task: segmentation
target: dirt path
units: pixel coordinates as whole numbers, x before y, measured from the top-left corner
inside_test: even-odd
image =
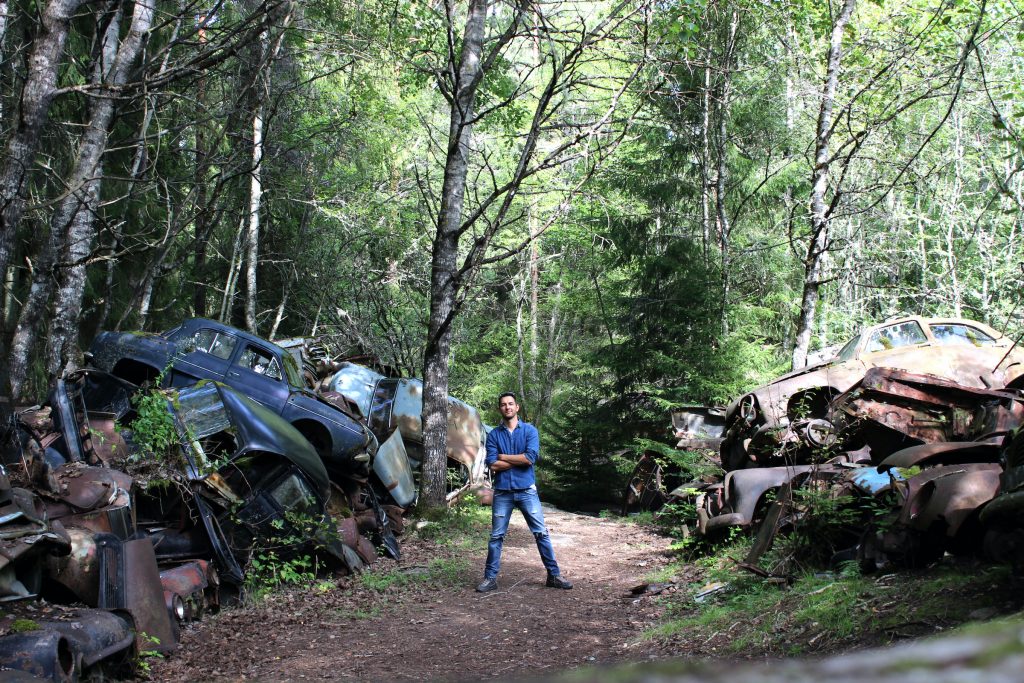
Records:
[[[635,645],[638,634],[655,619],[657,607],[651,599],[632,599],[628,590],[666,562],[667,539],[621,521],[582,516],[545,507],[546,519],[562,572],[576,584],[572,591],[545,588],[545,576],[533,539],[521,517],[516,513],[506,541],[499,591],[483,595],[472,590],[481,577],[483,550],[461,564],[445,586],[390,586],[382,594],[357,584],[350,590],[317,589],[279,596],[255,608],[226,611],[184,634],[179,654],[152,667],[155,680],[353,680],[376,681],[428,680],[472,680],[554,672],[584,665],[646,658],[644,645]],[[431,561],[423,544],[407,542],[402,571],[424,571]]]

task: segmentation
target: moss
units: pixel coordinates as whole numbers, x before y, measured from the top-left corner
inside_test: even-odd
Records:
[[[11,624],[10,631],[13,633],[23,633],[40,629],[39,624],[33,620],[25,618],[18,618]]]

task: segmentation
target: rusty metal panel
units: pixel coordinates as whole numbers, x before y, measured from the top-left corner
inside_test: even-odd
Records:
[[[127,494],[131,489],[134,481],[131,476],[121,471],[102,467],[89,466],[79,462],[63,464],[54,471],[55,493],[58,498],[80,510],[93,510],[111,505],[128,504]]]
[[[873,368],[867,372],[862,382],[833,402],[830,415],[834,423],[842,426],[845,440],[868,442],[876,462],[898,450],[919,444],[952,441],[969,441],[1001,436],[1020,424],[1024,416],[1024,405],[1015,394],[963,386],[947,379],[887,368]]]
[[[991,442],[939,442],[910,447],[896,452],[886,458],[877,468],[880,473],[895,468],[908,468],[916,466],[926,466],[965,463],[998,462],[1000,451],[999,444]]]
[[[401,432],[397,429],[379,448],[373,462],[373,470],[397,504],[403,507],[409,507],[416,499],[417,491],[410,462],[403,441]]]
[[[999,486],[1000,465],[991,463],[974,463],[934,467],[908,480],[908,495],[899,518],[902,523],[920,531],[929,531],[938,523],[945,525],[945,534],[950,537],[955,536],[964,522],[984,504],[995,497]]]
[[[152,543],[148,538],[123,542],[109,535],[96,539],[100,561],[99,606],[106,609],[122,610],[131,615],[137,633],[136,644],[139,649],[154,649],[164,652],[174,651],[178,645],[176,633],[166,608],[160,576]],[[143,634],[158,642],[148,642],[143,638]]]

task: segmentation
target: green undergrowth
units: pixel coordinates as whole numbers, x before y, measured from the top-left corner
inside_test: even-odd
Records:
[[[405,538],[425,541],[436,549],[436,555],[424,565],[401,566],[388,570],[371,569],[360,575],[358,583],[364,588],[380,592],[406,586],[453,587],[465,585],[474,563],[481,563],[486,546],[490,527],[490,507],[481,505],[471,497],[448,510],[408,520]]]
[[[652,582],[677,581],[677,591],[658,598],[665,608],[663,623],[644,634],[646,638],[663,641],[671,647],[706,655],[752,657],[825,653],[888,643],[899,639],[933,634],[966,622],[982,620],[1020,610],[1020,590],[1008,567],[961,561],[950,557],[928,569],[863,576],[851,562],[836,571],[807,571],[791,577],[792,582],[761,577],[739,568],[733,560],[742,557],[750,543],[739,540],[716,554],[670,566],[647,578]],[[703,591],[711,591],[698,602],[696,597]]]
[[[381,592],[394,588],[418,584],[436,588],[457,586],[465,583],[465,576],[471,566],[466,558],[434,558],[424,565],[401,567],[384,572],[366,571],[359,576],[359,582],[364,588]]]
[[[417,537],[447,550],[470,553],[485,549],[489,537],[491,508],[480,504],[473,496],[468,496],[447,511],[424,516],[415,520],[410,520],[409,527]]]

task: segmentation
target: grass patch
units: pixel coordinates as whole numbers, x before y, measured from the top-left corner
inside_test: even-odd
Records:
[[[365,609],[360,608],[352,609],[337,609],[333,610],[333,615],[339,619],[346,620],[368,620],[380,616],[383,612],[382,608],[378,606],[373,606]]]
[[[393,588],[409,586],[417,584],[436,588],[463,585],[466,580],[465,576],[469,570],[469,562],[462,558],[436,558],[424,566],[405,567],[383,572],[367,571],[358,576],[361,587],[379,592],[383,592]]]
[[[442,547],[469,552],[482,550],[487,547],[491,518],[491,508],[480,504],[474,497],[467,497],[446,512],[414,521],[411,525],[420,538]]]
[[[677,643],[681,649],[700,654],[727,654],[748,657],[774,656],[848,649],[856,645],[879,645],[897,639],[930,634],[975,619],[979,609],[989,608],[993,614],[1015,607],[1006,601],[1019,602],[1009,567],[962,564],[952,559],[926,570],[865,577],[855,572],[808,572],[797,576],[789,588],[728,566],[724,554],[700,560],[707,567],[702,580],[661,600],[666,609],[664,622],[643,637]],[[714,581],[728,583],[727,588],[697,603],[694,598],[701,588]]]

